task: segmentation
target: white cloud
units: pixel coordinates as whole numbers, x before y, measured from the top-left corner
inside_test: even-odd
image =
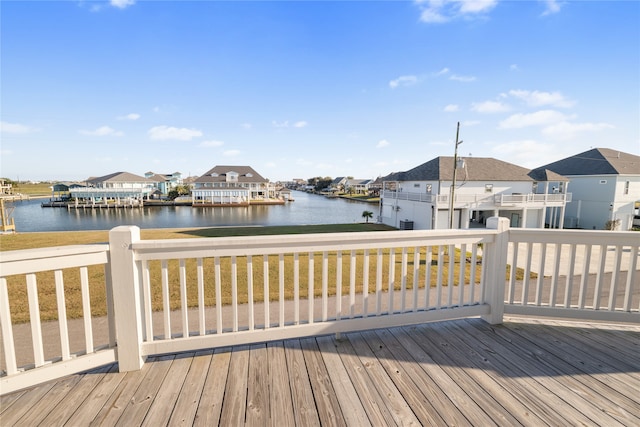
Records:
[[[567,99],[559,92],[549,92],[520,90],[509,90],[509,95],[524,101],[529,105],[534,107],[549,105],[564,108],[571,108],[576,102]]]
[[[79,133],[83,135],[94,136],[124,136],[124,132],[118,131],[108,126],[103,126],[91,131],[87,130],[80,130]]]
[[[449,77],[450,81],[451,80],[463,82],[472,82],[476,80],[476,77],[472,76],[462,76],[454,74]]]
[[[542,110],[536,112],[527,114],[521,113],[515,114],[500,122],[498,128],[501,129],[514,129],[532,126],[545,126],[565,121],[570,118],[559,112],[552,110]]]
[[[16,134],[20,134],[29,133],[35,131],[35,129],[28,126],[16,123],[11,123],[3,121],[0,121],[0,132],[5,133]]]
[[[491,150],[495,153],[495,157],[526,168],[534,168],[557,159],[560,155],[558,147],[554,144],[549,144],[543,143],[533,140],[518,140],[494,146]]]
[[[299,121],[295,123],[294,123],[293,127],[298,128],[302,128],[307,126],[309,124],[305,121]]]
[[[223,156],[228,157],[233,157],[237,156],[242,152],[239,150],[231,149],[233,150],[226,150],[223,152]]]
[[[445,106],[443,110],[445,112],[455,112],[459,111],[459,106],[455,104],[450,104],[446,106]]]
[[[519,66],[516,64],[511,64],[509,68],[510,68],[511,71],[517,71],[519,70]]]
[[[427,23],[445,23],[458,18],[468,18],[485,14],[492,10],[498,4],[498,0],[429,0],[416,2],[421,10],[420,21]]]
[[[542,16],[544,16],[554,14],[560,12],[561,8],[561,7],[560,3],[556,0],[543,0],[543,2],[546,6],[545,10],[542,14]]]
[[[445,67],[439,71],[433,74],[433,75],[437,77],[438,76],[445,75],[449,73],[450,71],[449,69]]]
[[[116,118],[119,120],[129,120],[133,121],[138,120],[141,116],[140,114],[136,113],[130,113],[130,114],[119,116]]]
[[[393,89],[394,89],[400,86],[404,86],[404,87],[413,85],[417,83],[418,81],[418,77],[413,75],[408,75],[406,76],[401,76],[396,79],[389,82],[389,86]]]
[[[607,129],[611,129],[615,127],[609,123],[572,123],[564,121],[559,123],[554,124],[543,129],[542,132],[547,136],[560,140],[567,140],[572,139],[577,136],[578,133],[591,132],[598,132]]]
[[[310,161],[302,158],[298,158],[296,161],[296,164],[302,166],[311,166],[313,163]]]
[[[278,122],[274,120],[273,122],[272,120],[272,125],[277,128],[286,128],[289,126],[289,122],[288,121]]]
[[[391,144],[386,140],[385,139],[381,140],[377,143],[376,148],[382,148],[387,147]]]
[[[487,101],[479,103],[472,103],[471,110],[481,113],[495,113],[506,112],[512,109],[508,105],[501,102],[495,101]]]
[[[0,155],[5,156],[12,155],[13,153],[13,151],[12,150],[0,149]]]
[[[205,148],[218,147],[219,147],[225,144],[224,143],[223,141],[214,140],[210,140],[206,141],[203,141],[197,146]]]
[[[243,123],[242,126],[244,129],[250,129],[252,128],[252,124],[250,123]]]
[[[148,130],[148,134],[151,140],[172,140],[189,141],[194,138],[202,136],[204,134],[199,130],[195,129],[181,128],[171,127],[165,125],[154,127]]]
[[[135,0],[110,0],[111,5],[120,9],[124,9],[135,4]]]

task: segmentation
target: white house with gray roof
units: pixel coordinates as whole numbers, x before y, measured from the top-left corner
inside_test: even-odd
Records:
[[[193,206],[214,206],[218,205],[243,206],[253,203],[273,203],[277,202],[275,186],[249,166],[216,166],[194,181],[194,188],[192,192],[192,198]]]
[[[453,228],[483,227],[487,217],[498,216],[509,218],[512,227],[535,228],[553,227],[562,228],[566,202],[572,197],[567,192],[567,179],[555,173],[543,170],[533,176],[528,169],[492,158],[471,157],[458,160],[453,201]],[[439,157],[405,172],[393,173],[383,179],[379,212],[379,219],[382,223],[403,229],[447,229],[450,224],[451,199],[454,165],[454,157]]]
[[[624,231],[631,229],[635,217],[640,215],[640,156],[606,148],[595,148],[537,168],[534,172],[546,169],[567,177],[570,181],[573,196],[565,211],[567,228],[603,229],[608,221],[619,222],[617,228]]]
[[[128,204],[134,201],[139,202],[147,198],[154,190],[155,184],[152,180],[127,172],[116,172],[111,174],[87,179],[82,187],[69,188],[70,197],[92,202],[91,203],[112,201]]]

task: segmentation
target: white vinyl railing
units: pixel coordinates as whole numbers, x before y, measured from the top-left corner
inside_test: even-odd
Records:
[[[560,204],[571,201],[572,197],[571,193],[533,194],[535,193],[523,194],[502,194],[480,193],[476,194],[454,194],[455,203],[474,204],[478,205],[483,204],[501,205],[554,204]],[[386,199],[394,199],[429,203],[448,204],[450,199],[448,194],[435,195],[431,194],[412,192],[400,192],[387,190],[383,192],[382,197]]]
[[[481,316],[491,323],[500,323],[504,313],[640,323],[640,283],[638,271],[639,234],[631,232],[508,229],[507,218],[490,218],[487,223],[491,229],[407,231],[163,240],[141,240],[138,227],[117,227],[110,232],[109,245],[89,245],[21,251],[0,252],[0,319],[5,360],[0,385],[2,394],[75,372],[117,361],[122,371],[139,369],[147,356],[221,346],[418,323],[464,317]],[[60,354],[51,354],[51,337],[43,330],[37,294],[48,288],[55,288],[58,320],[44,325],[55,324],[60,343]],[[63,278],[68,274],[80,274],[82,319],[67,321],[65,303],[69,296]],[[25,324],[12,323],[9,295],[19,295],[23,287],[30,320]],[[100,288],[106,295],[107,321],[91,316],[90,301]],[[21,365],[22,349],[14,332],[27,330],[32,337],[32,361]],[[94,343],[97,323],[105,329],[106,345],[99,349]],[[74,322],[79,322],[80,335],[70,339],[67,331]],[[103,280],[96,280],[88,268],[104,268]],[[52,273],[51,285],[39,280],[44,271]]]

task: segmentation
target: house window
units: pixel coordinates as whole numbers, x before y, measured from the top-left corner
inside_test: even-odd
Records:
[[[414,188],[420,188],[420,183],[414,183]]]
[[[488,193],[492,193],[493,191],[493,184],[485,184],[485,192]]]
[[[427,194],[431,194],[432,192],[432,184],[427,184],[426,187],[426,192]]]
[[[629,194],[629,191],[630,181],[626,181],[625,184],[624,190],[624,194],[627,195]]]
[[[600,182],[598,183],[603,184],[607,184],[607,180],[600,180]]]

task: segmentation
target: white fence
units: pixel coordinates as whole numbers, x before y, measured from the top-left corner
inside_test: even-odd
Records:
[[[0,252],[0,318],[5,358],[0,384],[2,394],[71,373],[117,361],[121,370],[138,370],[149,355],[288,338],[401,325],[480,315],[492,323],[500,323],[504,313],[634,322],[640,322],[640,280],[637,272],[639,241],[637,232],[616,232],[507,229],[508,219],[491,218],[487,223],[494,229],[407,231],[163,240],[140,240],[138,227],[117,227],[111,231],[109,245],[90,245],[26,251]],[[51,272],[55,289],[58,321],[43,323],[57,325],[61,354],[46,355],[53,337],[42,331],[38,301],[39,283],[43,271]],[[83,317],[79,320],[66,321],[64,275],[79,274]],[[30,322],[16,325],[11,320],[12,295],[19,296],[26,287]],[[106,322],[91,316],[90,301],[100,293],[105,294]],[[24,354],[23,335],[32,335],[33,359],[24,366],[16,361]],[[68,326],[78,321],[76,338],[69,338]],[[89,272],[93,265],[106,267],[102,276]],[[106,346],[99,348],[93,344],[95,336],[102,336]]]

